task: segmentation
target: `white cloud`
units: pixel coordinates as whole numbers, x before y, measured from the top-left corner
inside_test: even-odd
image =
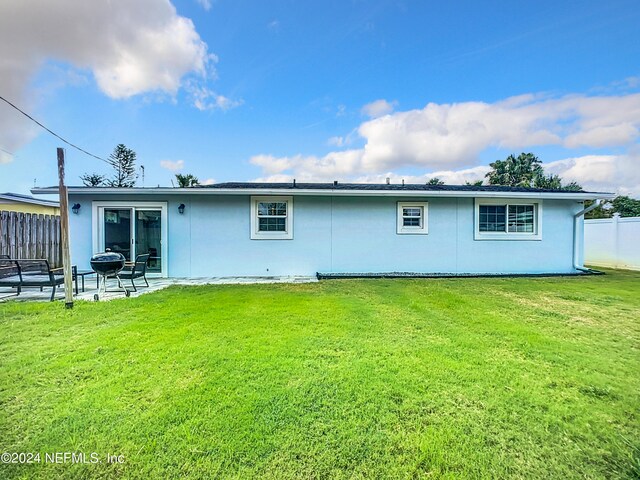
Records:
[[[543,164],[546,172],[560,175],[565,183],[573,181],[577,182],[587,191],[609,192],[640,198],[640,154],[636,153],[621,155],[592,155],[563,159]],[[359,183],[385,183],[388,177],[393,184],[400,184],[403,180],[407,183],[423,184],[432,178],[437,177],[449,185],[463,185],[467,182],[485,181],[485,175],[490,169],[486,164],[474,167],[457,170],[443,170],[431,172],[420,175],[408,175],[390,171],[385,173],[347,177],[337,175],[310,173],[315,170],[299,170],[289,173],[275,173],[254,179],[254,181],[275,182],[289,182],[293,179],[304,182],[341,180]],[[305,161],[318,162],[312,157],[307,157]]]
[[[0,164],[4,164],[9,163],[13,161],[13,155],[8,152],[6,152],[2,150],[0,150]]]
[[[533,151],[540,146],[559,146],[567,149],[578,148],[634,147],[640,135],[640,93],[602,96],[568,95],[560,97],[532,94],[511,97],[494,103],[476,102],[465,102],[453,104],[429,104],[422,109],[388,114],[362,123],[356,131],[365,144],[363,148],[331,152],[323,156],[310,156],[298,155],[279,158],[267,155],[254,156],[251,162],[263,168],[263,173],[269,176],[281,175],[312,180],[350,179],[371,177],[384,178],[391,172],[406,167],[420,168],[428,172],[428,177],[452,175],[458,179],[460,170],[465,171],[478,165],[480,153],[492,147],[517,152],[523,150]],[[615,163],[619,172],[622,165],[640,171],[637,155],[621,155]],[[636,188],[625,179],[633,176],[616,176],[623,188]],[[334,146],[343,146],[339,136],[330,140]]]
[[[22,67],[20,74],[30,76],[39,68],[44,60],[52,58],[92,72],[100,89],[111,98],[125,98],[145,92],[157,90],[175,94],[180,85],[181,78],[188,73],[206,74],[209,58],[206,45],[199,36],[191,20],[178,15],[173,5],[167,0],[139,0],[135,2],[124,0],[96,0],[89,2],[78,2],[74,0],[60,0],[54,3],[44,0],[36,0],[25,2],[10,2],[4,5],[0,25],[0,53],[6,68]]]
[[[460,185],[466,182],[474,182],[478,180],[484,180],[484,176],[491,169],[487,166],[479,166],[471,168],[454,171],[440,171],[419,175],[405,175],[394,172],[389,172],[372,175],[364,175],[346,179],[358,183],[386,183],[386,179],[389,178],[391,183],[398,184],[404,180],[407,183],[423,184],[435,177],[437,177],[449,185]],[[278,173],[255,179],[253,181],[278,182],[289,182],[295,178],[298,181],[330,181],[343,178],[343,177],[328,176],[320,178],[316,175],[309,176],[302,172],[296,172],[296,174],[280,174]]]
[[[336,136],[330,137],[327,141],[327,145],[336,147],[341,148],[353,144],[356,139],[358,135],[357,130],[353,130],[346,135],[342,136]]]
[[[184,167],[184,160],[178,160],[174,161],[170,160],[163,160],[159,162],[161,167],[171,171],[178,171],[183,169]]]
[[[317,181],[322,180],[327,181],[337,179],[347,178],[360,169],[359,165],[362,157],[362,150],[347,150],[336,152],[332,152],[323,157],[311,156],[276,157],[269,155],[258,155],[251,158],[249,162],[262,168],[264,174],[271,178],[291,178],[295,178],[301,181]]]
[[[24,109],[33,112],[38,102],[33,96],[39,92],[27,91],[36,74],[48,61],[53,60],[84,75],[92,74],[100,91],[113,99],[123,99],[146,93],[159,93],[174,96],[183,84],[184,79],[190,77],[206,83],[214,74],[215,56],[211,55],[206,44],[199,36],[192,21],[177,14],[175,7],[169,0],[97,0],[87,1],[67,0],[2,1],[0,23],[0,93]],[[37,133],[26,120],[5,106],[0,106],[0,147],[13,151],[32,139]],[[223,99],[216,99],[217,104],[228,105]],[[70,74],[68,84],[74,81]]]
[[[216,183],[216,180],[213,178],[208,178],[208,179],[201,181],[200,182],[201,185],[212,185]]]
[[[602,97],[568,96],[557,98],[541,98],[532,95],[509,98],[496,103],[468,102],[453,104],[428,104],[424,109],[392,114],[363,123],[358,132],[366,141],[363,165],[370,170],[384,170],[401,165],[425,166],[429,168],[439,168],[443,166],[462,166],[474,163],[480,152],[490,147],[517,149],[546,145],[559,145],[567,148],[617,146],[637,140],[640,123],[640,94]]]
[[[260,167],[266,174],[270,174],[290,169],[303,161],[301,156],[291,157],[284,157],[278,158],[271,155],[258,155],[250,159],[251,163]]]
[[[190,84],[186,87],[193,99],[193,103],[196,108],[202,111],[218,109],[224,111],[226,111],[241,105],[244,101],[240,100],[234,100],[219,94],[203,85]]]
[[[634,147],[628,153],[621,155],[590,155],[559,160],[544,165],[547,172],[560,175],[565,182],[576,181],[586,189],[594,191],[605,191],[625,195],[640,196],[640,151],[639,147]]]
[[[617,125],[596,127],[570,135],[565,138],[564,145],[570,148],[577,148],[581,146],[602,147],[630,144],[638,135],[638,128],[630,123],[622,123]]]
[[[335,136],[328,139],[327,144],[331,146],[341,147],[345,145],[345,137],[339,136]]]
[[[392,113],[397,103],[396,101],[390,102],[383,99],[379,99],[363,106],[361,110],[361,113],[371,118],[375,118],[386,115]]]
[[[196,0],[197,3],[201,5],[204,10],[208,11],[211,9],[212,5],[212,1],[210,0]]]
[[[383,174],[362,176],[355,179],[356,182],[369,183],[385,183],[387,178],[391,179],[391,183],[401,183],[403,179],[407,183],[413,183],[420,184],[425,183],[431,179],[436,177],[450,185],[463,185],[467,182],[474,182],[478,180],[485,180],[485,175],[491,169],[487,166],[478,166],[470,168],[454,171],[449,170],[445,171],[438,171],[421,175],[403,175],[392,172],[388,172]]]
[[[272,31],[276,32],[279,31],[280,27],[280,23],[279,20],[275,19],[273,20],[267,24],[267,28]]]

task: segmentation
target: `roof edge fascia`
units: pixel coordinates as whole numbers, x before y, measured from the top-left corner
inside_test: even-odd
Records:
[[[68,187],[68,193],[75,195],[219,195],[254,195],[271,196],[286,195],[309,196],[385,197],[432,197],[455,198],[463,197],[470,198],[520,198],[543,199],[586,200],[601,199],[612,199],[616,197],[614,193],[596,192],[531,192],[487,191],[415,190],[362,190],[283,188],[174,188],[170,187],[150,188]],[[58,187],[32,188],[32,194],[58,194]]]

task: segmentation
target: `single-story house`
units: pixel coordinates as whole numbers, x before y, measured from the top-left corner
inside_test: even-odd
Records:
[[[69,204],[76,207],[70,215],[71,261],[82,268],[88,268],[91,255],[109,248],[132,260],[137,254],[150,253],[149,271],[163,277],[248,276],[307,276],[317,274],[360,274],[406,272],[425,274],[579,274],[583,260],[583,201],[614,198],[612,194],[491,186],[468,186],[409,184],[293,183],[225,183],[189,188],[134,188],[68,187]],[[58,187],[32,189],[35,194],[55,194]]]
[[[5,211],[26,213],[50,215],[60,215],[59,202],[34,197],[27,195],[7,192],[5,193],[0,193],[0,211]]]

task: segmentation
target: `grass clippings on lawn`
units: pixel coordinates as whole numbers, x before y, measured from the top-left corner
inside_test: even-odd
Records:
[[[41,463],[26,465],[0,464],[0,478],[403,478],[637,478],[640,474],[640,273],[612,272],[605,276],[573,278],[508,278],[328,281],[316,284],[173,287],[157,293],[105,303],[78,302],[71,312],[61,304],[11,302],[0,304],[0,452],[41,452]],[[98,453],[100,464],[45,463],[44,454],[56,452]],[[123,455],[124,463],[106,463],[106,454]]]

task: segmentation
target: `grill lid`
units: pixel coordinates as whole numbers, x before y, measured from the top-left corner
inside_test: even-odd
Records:
[[[111,275],[116,274],[123,269],[125,262],[125,257],[119,253],[107,251],[107,252],[98,253],[92,256],[90,260],[90,263],[93,270],[102,275]]]
[[[97,253],[91,257],[90,261],[99,263],[108,262],[112,262],[125,261],[125,257],[120,253],[107,251],[105,252]]]

